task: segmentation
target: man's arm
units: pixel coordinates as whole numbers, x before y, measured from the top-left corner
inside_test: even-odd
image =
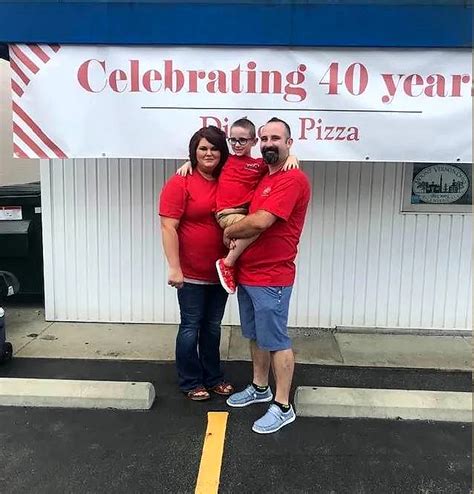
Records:
[[[240,221],[228,227],[224,231],[224,241],[227,246],[231,239],[248,238],[261,234],[264,231],[271,227],[278,218],[276,215],[264,210],[259,210],[254,213],[249,215]]]

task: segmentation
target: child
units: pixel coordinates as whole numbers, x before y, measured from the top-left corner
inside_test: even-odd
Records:
[[[246,118],[240,118],[232,124],[228,140],[234,154],[230,155],[225,164],[219,177],[216,200],[216,220],[223,229],[243,219],[246,215],[255,190],[260,179],[269,171],[262,158],[251,158],[251,149],[258,141],[254,124]],[[216,267],[222,287],[230,294],[235,293],[236,287],[234,272],[234,266],[239,257],[248,246],[257,239],[258,235],[251,238],[238,239],[233,242],[227,256],[216,261]],[[284,170],[298,168],[298,162],[295,156],[289,156],[283,168]],[[192,172],[188,161],[178,169],[178,174],[183,175]]]

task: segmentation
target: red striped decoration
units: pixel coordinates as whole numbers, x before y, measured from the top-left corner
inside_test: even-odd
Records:
[[[34,58],[18,45],[11,45],[10,48],[16,59],[20,60],[25,67],[20,67],[16,60],[11,58],[10,65],[13,72],[17,77],[15,81],[12,77],[11,84],[12,90],[14,94],[14,100],[12,105],[14,116],[13,130],[14,136],[18,138],[14,143],[14,152],[15,156],[23,158],[33,157],[46,158],[54,157],[61,158],[68,158],[63,150],[49,138],[30,116],[20,107],[19,100],[24,93],[26,87],[31,81],[32,76],[29,71],[34,75],[38,73],[42,66],[51,60],[51,55],[43,48],[39,45],[28,45],[31,52],[35,54]],[[35,156],[30,156],[17,141],[20,140],[25,144],[37,155]],[[61,49],[59,44],[46,45],[56,53]],[[40,143],[47,150],[43,150]]]

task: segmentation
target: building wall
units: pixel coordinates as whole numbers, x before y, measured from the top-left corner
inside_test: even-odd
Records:
[[[0,185],[6,185],[38,181],[40,173],[39,166],[39,160],[32,159],[30,160],[13,158],[12,112],[11,107],[10,72],[9,62],[0,59]]]
[[[290,325],[301,327],[326,327],[345,326],[368,327],[465,329],[471,327],[471,216],[463,214],[400,214],[403,165],[391,163],[308,163],[302,165],[313,186],[313,196],[300,248],[297,280],[291,306]],[[76,160],[41,161],[43,201],[46,307],[47,320],[80,321],[173,323],[179,321],[175,291],[166,285],[166,266],[162,252],[156,202],[164,181],[174,173],[177,162],[158,160]],[[239,324],[236,297],[231,297],[224,323]]]

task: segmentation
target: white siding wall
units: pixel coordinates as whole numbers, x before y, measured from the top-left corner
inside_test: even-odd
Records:
[[[304,327],[333,327],[338,326],[465,329],[471,327],[471,219],[470,215],[400,214],[401,190],[403,165],[390,163],[305,163],[303,168],[313,185],[313,196],[300,248],[298,275],[292,302],[290,325]],[[42,161],[43,210],[46,296],[46,315],[48,320],[122,322],[178,322],[178,315],[175,291],[166,285],[166,267],[162,252],[156,202],[164,181],[174,173],[176,162],[159,160],[78,160]],[[232,296],[224,323],[239,324],[236,300]]]

